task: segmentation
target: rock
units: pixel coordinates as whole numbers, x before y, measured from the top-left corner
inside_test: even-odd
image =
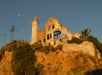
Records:
[[[0,62],[0,75],[13,75],[12,69],[11,66],[12,62],[11,64],[12,56],[12,52],[10,52],[6,51],[4,55],[3,56],[3,57]]]
[[[44,54],[44,52],[42,52],[36,51],[35,54],[37,56],[37,60],[35,64],[37,65],[38,64],[42,64],[44,67],[40,73],[42,73],[39,75],[69,75],[67,74],[72,75],[78,74],[85,75],[86,72],[89,71],[94,70],[100,68],[102,68],[102,64],[99,63],[102,63],[101,61],[94,56],[92,56],[92,55],[79,52],[70,52],[72,51],[66,52],[61,51],[57,52],[59,51],[53,52],[49,52],[48,54]],[[40,62],[42,59],[46,59],[44,61]]]
[[[83,43],[79,44],[74,43],[70,44],[64,44],[62,50],[65,52],[71,52],[69,51],[73,52],[71,51],[80,52],[81,52],[92,55],[93,56],[94,56],[98,57],[100,60],[100,53],[98,51],[98,55],[96,52],[96,49],[93,43],[88,41],[84,41]],[[97,54],[97,56],[95,55]]]

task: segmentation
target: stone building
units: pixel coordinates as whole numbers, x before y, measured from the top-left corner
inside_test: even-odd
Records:
[[[68,41],[69,40],[70,40],[74,37],[80,38],[78,37],[81,36],[77,33],[74,33],[69,29],[66,27],[60,22],[55,18],[52,17],[50,18],[49,19],[46,23],[44,29],[39,31],[38,30],[39,22],[38,24],[38,19],[36,16],[32,21],[32,31],[31,44],[38,43],[38,44],[47,45],[57,45],[62,44]]]

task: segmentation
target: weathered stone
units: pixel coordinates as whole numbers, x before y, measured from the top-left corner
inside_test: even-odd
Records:
[[[11,66],[12,62],[11,64],[12,56],[12,52],[8,52],[6,51],[4,55],[3,56],[3,57],[0,62],[0,75],[13,75],[12,69]]]
[[[75,74],[80,75],[86,75],[84,74],[88,71],[94,70],[100,68],[102,68],[102,61],[100,65],[100,61],[95,57],[90,55],[91,54],[86,54],[79,52],[67,52],[59,51],[59,53],[55,53],[58,51],[54,52],[50,52],[47,54],[46,54],[43,52],[36,51],[35,54],[37,56],[37,60],[35,64],[36,64],[36,65],[40,63],[40,65],[41,63],[44,67],[41,72],[41,75],[77,75]],[[46,59],[43,61],[42,60],[42,59]],[[50,65],[47,64],[50,63]],[[41,60],[42,62],[40,62]]]
[[[71,43],[65,44],[63,44],[63,51],[66,52],[71,52],[69,51],[73,52],[73,51],[77,52],[81,52],[92,55],[93,56],[94,56],[98,57],[99,59],[100,57],[100,53],[98,52],[97,56],[96,55],[96,49],[93,43],[88,41],[84,41],[83,43],[79,44],[74,43],[70,44]]]
[[[64,25],[55,18],[51,17],[46,23],[44,29],[39,31],[38,32],[38,27],[39,21],[38,23],[38,18],[34,18],[32,22],[32,35],[31,44],[38,43],[39,45],[39,43],[43,45],[55,45],[55,46],[64,43],[62,42],[67,42],[65,41],[70,40],[74,37],[75,37],[79,38],[80,36],[80,34],[76,33],[74,33]]]

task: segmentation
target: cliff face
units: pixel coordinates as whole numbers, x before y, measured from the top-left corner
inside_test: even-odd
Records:
[[[93,43],[88,41],[84,41],[83,43],[79,44],[74,43],[72,44],[68,44],[68,43],[63,45],[63,51],[66,52],[74,51],[79,52],[79,51],[85,53],[86,53],[93,56],[100,58],[101,57],[99,52],[100,51],[96,49],[94,44]]]
[[[101,59],[98,59],[96,55],[97,55],[97,52],[96,53],[97,49],[94,47],[93,43],[90,42],[83,42],[82,44],[64,44],[62,50],[57,50],[57,51],[51,50],[51,51],[49,51],[49,53],[45,53],[45,52],[39,50],[39,47],[38,50],[35,51],[34,54],[36,57],[37,60],[36,61],[34,64],[36,68],[37,67],[37,72],[34,73],[37,73],[37,75],[84,75],[87,71],[91,71],[96,69],[102,69],[102,62]],[[12,55],[14,53],[11,51],[11,52],[5,51],[4,55],[3,56],[0,62],[0,75],[14,75],[14,73],[12,72],[12,62],[11,61],[12,61],[12,57],[14,56]],[[28,54],[28,56],[27,55],[24,56],[25,59],[25,62],[27,60],[27,57],[28,57],[28,60],[30,58],[31,54],[28,54],[27,52],[29,52],[29,49],[32,49],[32,48],[28,48],[29,47],[29,44],[25,45],[24,48],[25,50],[24,50],[23,53],[20,53],[20,54],[23,54],[24,52],[25,51],[25,53],[27,53]],[[16,63],[19,64],[19,61],[21,60],[21,58],[16,59],[18,60],[18,63],[15,61]],[[19,49],[23,50],[23,48],[21,49],[22,46],[19,47],[18,49],[18,51],[20,51]],[[26,51],[27,48],[28,48],[28,51]],[[25,75],[29,75],[25,73]],[[14,51],[17,51],[17,50],[14,50]],[[31,50],[31,53],[33,54]],[[29,69],[29,67],[26,68]],[[27,56],[26,58],[25,56]],[[29,70],[30,72],[32,72]],[[30,75],[32,75],[31,73]],[[25,70],[24,70],[26,72]],[[29,72],[27,71],[27,72]],[[24,45],[24,44],[23,44]],[[35,47],[34,47],[35,48]],[[19,53],[19,52],[18,52]],[[20,55],[19,56],[20,56]],[[28,56],[29,56],[29,57]],[[24,61],[23,61],[24,62]],[[16,65],[16,64],[15,64]],[[27,64],[28,65],[28,64]],[[26,66],[26,65],[25,65]],[[17,67],[17,66],[16,66]],[[20,69],[19,69],[20,70]],[[18,71],[17,71],[18,72]]]
[[[12,52],[8,52],[6,51],[4,55],[3,56],[3,57],[0,62],[0,75],[13,75],[12,69],[11,66],[12,54]]]
[[[84,75],[87,71],[96,70],[94,69],[99,69],[101,68],[102,70],[102,62],[95,57],[91,56],[90,55],[79,52],[65,52],[61,51],[51,52],[47,54],[42,52],[36,51],[38,52],[35,52],[36,57],[37,55],[37,60],[36,65],[40,65],[39,64],[43,65],[43,68],[41,72],[40,71],[40,75]]]
[[[74,44],[76,43],[70,44],[63,44],[63,46],[62,50],[58,50],[54,52],[51,51],[47,54],[43,52],[36,51],[35,54],[37,57],[37,59],[36,66],[40,64],[41,65],[43,66],[42,71],[39,73],[42,75],[77,75],[75,74],[80,75],[85,75],[86,72],[91,71],[97,69],[102,69],[102,62],[98,59],[100,59],[100,54],[98,50],[97,50],[92,42],[84,41],[83,43],[79,44]]]

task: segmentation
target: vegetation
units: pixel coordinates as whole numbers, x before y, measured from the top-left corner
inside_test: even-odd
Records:
[[[87,39],[90,34],[91,30],[87,28],[81,31],[81,37],[80,37],[83,41]]]
[[[84,41],[89,41],[93,43],[94,43],[95,47],[101,52],[102,55],[102,43],[98,41],[99,40],[95,37],[91,35],[90,36],[90,32],[91,30],[87,28],[88,29],[83,29],[85,30],[81,31],[82,36],[81,34],[80,39],[79,38],[75,38],[75,37],[71,39],[73,40],[69,40],[68,43],[75,43],[79,44],[83,42]]]
[[[35,74],[34,62],[36,61],[36,56],[34,55],[34,51],[31,46],[31,45],[28,44],[30,43],[23,41],[17,41],[17,44],[16,42],[12,45],[15,45],[13,47],[17,48],[15,49],[14,49],[13,54],[12,65],[12,69],[14,73],[15,71],[15,75],[30,75]],[[18,73],[20,74],[17,74]]]
[[[36,60],[36,56],[34,55],[34,51],[31,45],[28,45],[30,44],[26,41],[20,40],[22,41],[14,41],[1,48],[0,53],[2,58],[2,54],[3,55],[5,51],[12,51],[13,52],[12,59],[11,64],[12,62],[12,70],[14,73],[14,75],[34,75],[36,71],[36,68],[34,68],[34,63]]]
[[[50,46],[52,45],[47,46],[43,46],[40,44],[41,45],[36,44],[30,45],[27,41],[21,40],[17,40],[19,41],[13,41],[8,44],[4,46],[0,49],[0,60],[1,60],[6,50],[7,51],[14,53],[12,55],[12,62],[11,60],[12,66],[12,70],[14,73],[14,75],[39,75],[41,70],[42,70],[44,66],[42,64],[38,64],[38,65],[35,69],[34,64],[34,63],[36,60],[36,56],[34,55],[34,51],[39,50],[37,51],[42,51],[46,53],[49,53],[51,51],[56,51],[57,49],[61,50],[62,49],[62,45],[58,45],[57,47]]]
[[[74,43],[81,44],[83,41],[80,39],[74,37],[74,38],[71,39],[73,40],[68,40],[68,43]]]
[[[52,45],[46,46],[42,46],[40,43],[39,45],[37,44],[30,45],[27,41],[21,40],[17,41],[13,41],[8,44],[4,46],[0,49],[0,59],[2,59],[3,54],[4,56],[5,51],[8,51],[13,53],[12,58],[12,62],[11,60],[12,66],[12,70],[14,73],[14,75],[40,75],[40,72],[43,70],[44,66],[44,65],[40,63],[36,66],[38,67],[34,67],[34,63],[36,62],[36,56],[34,54],[35,51],[42,51],[46,53],[49,53],[51,51],[62,50],[62,45],[59,45],[55,47],[51,46]],[[98,39],[92,36],[88,36],[86,40],[86,41],[90,41],[94,43],[96,48],[100,50],[101,53],[102,51],[102,45],[98,40]],[[79,59],[83,56],[84,61],[82,62],[86,63],[87,62],[87,58],[91,58],[89,59],[92,60],[95,64],[96,62],[93,57],[86,57],[82,54],[80,55],[75,57],[76,61],[75,59],[76,62],[81,62]],[[82,66],[77,66],[76,65],[75,69],[70,69],[72,70],[70,71],[76,74],[79,74],[81,70],[85,69],[86,67],[83,66],[83,63]],[[79,44],[83,42],[83,40],[76,38],[74,38],[70,41],[67,42],[73,43],[77,43]],[[78,69],[76,70],[75,70],[76,68]],[[80,65],[80,63],[78,64]]]
[[[62,45],[57,45],[59,46],[53,47],[52,45],[44,46],[40,45],[42,44],[37,45],[39,44],[33,44],[35,45],[31,45],[33,46],[35,50],[43,52],[48,53],[51,51],[62,50]]]
[[[95,47],[101,52],[102,52],[102,43],[98,41],[98,39],[97,38],[93,36],[89,36],[86,40],[94,43]]]
[[[54,48],[57,50],[62,50],[63,45],[58,45]]]
[[[11,41],[13,41],[13,33],[15,30],[15,26],[14,28],[13,24],[10,30],[11,34]]]
[[[99,40],[95,37],[90,35],[91,36],[89,36],[85,39],[84,40],[76,38],[72,38],[72,40],[69,40],[68,43],[75,43],[80,44],[84,41],[89,41],[93,43],[94,43],[95,47],[101,52],[102,55],[102,43],[98,41]]]
[[[12,70],[14,73],[14,75],[39,75],[41,71],[44,67],[44,65],[42,64],[38,64],[36,68],[34,65],[34,64],[36,61],[36,56],[34,54],[35,51],[41,51],[47,53],[49,53],[51,51],[62,50],[62,45],[57,45],[59,46],[54,47],[51,45],[46,46],[42,46],[42,44],[38,44],[40,45],[36,44],[30,45],[27,41],[21,40],[17,40],[19,41],[13,41],[4,46],[0,49],[0,60],[1,60],[5,52],[6,51],[14,53],[12,55],[12,62],[11,60],[12,66]],[[96,48],[102,53],[102,43],[99,42],[97,38],[93,36],[89,36],[89,31],[88,29],[84,29],[86,30],[82,31],[82,35],[80,39],[76,38],[72,38],[72,40],[69,40],[68,43],[75,43],[80,44],[84,41],[88,41],[93,42]],[[74,72],[74,69],[73,70]]]
[[[43,70],[44,66],[43,64],[38,64],[37,67],[36,74],[34,75],[40,75],[40,72]]]

